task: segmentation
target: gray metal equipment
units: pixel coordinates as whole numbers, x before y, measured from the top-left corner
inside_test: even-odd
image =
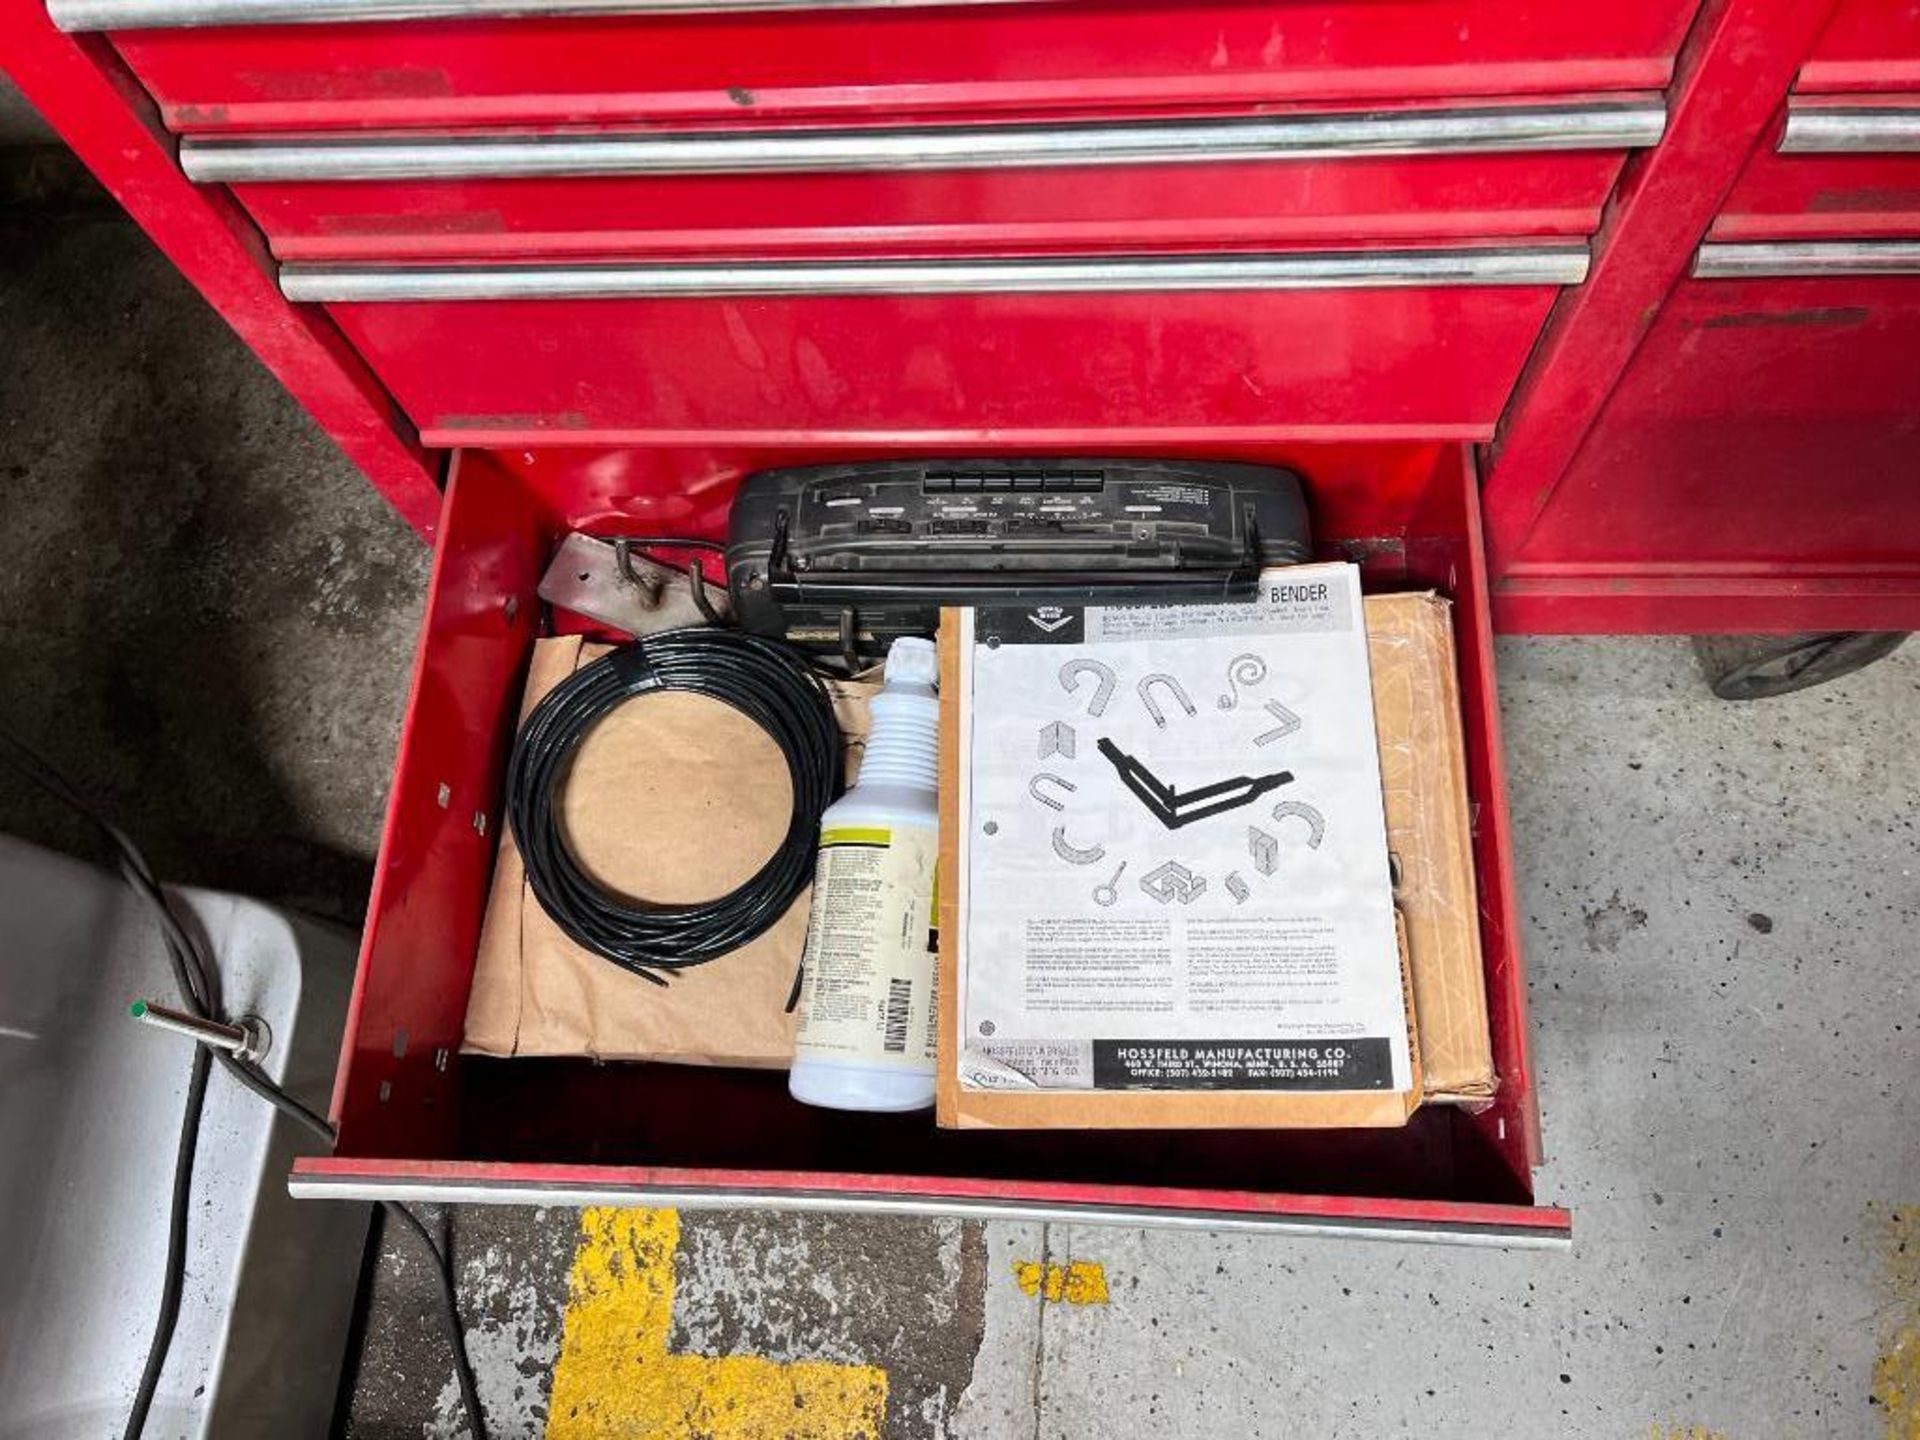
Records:
[[[170,1193],[193,1042],[168,1023],[172,984],[158,927],[137,896],[115,876],[3,835],[0,839],[0,1222],[9,1257],[0,1267],[0,1436],[53,1440],[121,1434],[153,1332],[163,1281]],[[193,1174],[186,1291],[147,1433],[155,1436],[320,1435],[328,1433],[370,1216],[365,1206],[295,1203],[285,1189],[291,1158],[312,1140],[216,1068],[209,1083]],[[229,1014],[244,1018],[262,1070],[294,1095],[324,1109],[352,973],[353,941],[346,933],[233,895],[170,889],[181,923],[198,930]],[[151,996],[161,1004],[139,1024],[129,1007]]]

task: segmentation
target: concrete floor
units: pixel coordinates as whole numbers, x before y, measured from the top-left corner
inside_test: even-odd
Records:
[[[169,879],[253,893],[357,924],[363,912],[429,559],[412,531],[377,502],[323,434],[109,200],[74,180],[59,151],[1,154],[0,220],[0,504],[8,563],[0,567],[0,661],[6,678],[0,720],[115,809]],[[77,848],[85,837],[69,816],[0,771],[0,824],[27,837]]]
[[[55,142],[58,137],[6,76],[0,74],[0,147],[48,146]]]
[[[1299,1436],[1920,1437],[1920,1144],[1909,1094],[1920,1067],[1915,798],[1920,789],[1920,646],[1833,687],[1745,708],[1710,699],[1682,642],[1505,640],[1499,655],[1548,1161],[1538,1192],[1577,1213],[1571,1255],[1090,1228],[704,1214],[472,1210],[451,1217],[464,1311],[494,1435],[618,1433],[759,1436],[849,1434],[878,1412],[893,1437]],[[108,209],[0,209],[0,527],[14,560],[0,572],[0,722],[43,748],[144,839],[169,877],[240,889],[351,920],[363,904],[425,572],[425,554],[144,240]],[[344,1432],[359,1438],[458,1434],[455,1401],[422,1267],[406,1252],[380,1255]],[[85,837],[0,775],[0,829],[85,851]]]

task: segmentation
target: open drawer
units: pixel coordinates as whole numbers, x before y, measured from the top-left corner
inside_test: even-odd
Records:
[[[1466,448],[1440,444],[1228,446],[1199,432],[1158,452],[1292,465],[1307,477],[1322,552],[1362,563],[1371,589],[1436,588],[1454,597],[1498,1096],[1483,1113],[1426,1106],[1402,1130],[1129,1133],[936,1131],[930,1118],[812,1111],[789,1099],[783,1073],[572,1060],[487,1059],[458,1052],[501,814],[502,781],[530,650],[544,623],[534,587],[559,536],[571,527],[617,523],[629,529],[719,537],[738,477],[759,467],[889,453],[879,445],[466,451],[456,454],[335,1095],[336,1155],[300,1161],[292,1185],[298,1195],[537,1203],[622,1202],[1177,1222],[1537,1244],[1565,1241],[1568,1213],[1533,1205],[1531,1173],[1540,1156],[1526,1047],[1525,982],[1517,943],[1476,483]],[[1066,446],[1078,453],[1113,453],[1088,431]]]

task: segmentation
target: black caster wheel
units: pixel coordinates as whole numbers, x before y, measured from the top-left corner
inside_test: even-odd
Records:
[[[1750,700],[1774,697],[1813,687],[1859,670],[1895,651],[1911,632],[1856,631],[1852,632],[1809,632],[1775,635],[1701,635],[1692,641],[1699,664],[1715,695],[1726,700]]]

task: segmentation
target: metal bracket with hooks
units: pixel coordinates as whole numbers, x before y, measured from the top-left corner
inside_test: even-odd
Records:
[[[601,538],[574,531],[564,538],[537,587],[538,597],[555,608],[571,611],[613,629],[639,636],[704,624],[730,624],[731,604],[725,588],[710,584],[697,558],[683,568],[657,560],[645,553],[647,547],[718,552],[723,548],[715,542],[679,539]]]

